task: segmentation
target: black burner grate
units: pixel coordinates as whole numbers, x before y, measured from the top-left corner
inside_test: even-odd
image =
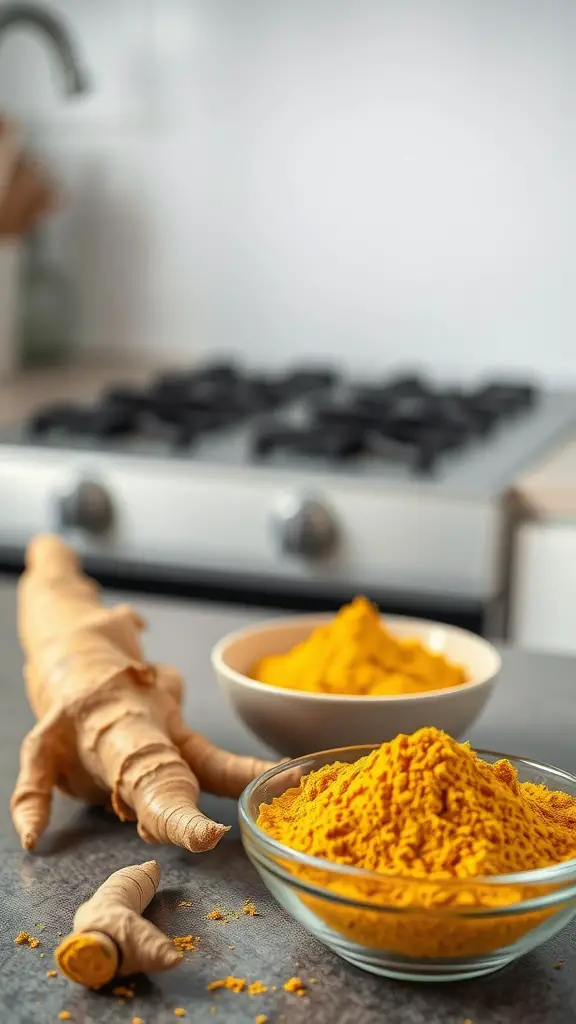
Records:
[[[423,379],[415,377],[402,377],[375,385],[351,388],[343,395],[310,401],[306,423],[295,426],[283,420],[268,422],[258,430],[254,439],[254,454],[259,457],[268,456],[280,449],[297,455],[318,456],[337,461],[360,455],[408,463],[416,472],[432,473],[442,456],[477,438],[484,437],[505,421],[532,408],[536,398],[536,390],[528,384],[491,382],[476,390],[437,389]]]

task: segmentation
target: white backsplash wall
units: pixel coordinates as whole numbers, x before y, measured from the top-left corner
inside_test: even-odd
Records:
[[[53,251],[77,284],[84,307],[78,342],[84,350],[124,350],[174,362],[208,349],[220,352],[240,349],[253,361],[279,362],[309,354],[338,357],[365,370],[397,362],[431,362],[442,371],[471,373],[493,368],[537,371],[552,379],[576,378],[576,68],[576,4],[569,0],[248,0],[60,0],[59,6],[75,24],[102,99],[81,111],[35,104],[33,89],[43,98],[51,88],[49,61],[23,33],[4,41],[0,57],[0,101],[23,115],[66,182],[70,204],[51,229]],[[25,83],[16,71],[24,56],[39,78]]]

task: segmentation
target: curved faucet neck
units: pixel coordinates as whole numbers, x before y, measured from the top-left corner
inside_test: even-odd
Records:
[[[66,26],[57,14],[35,3],[10,3],[0,7],[0,40],[5,33],[14,27],[29,25],[37,29],[49,40],[59,57],[64,75],[65,89],[68,95],[77,95],[87,91],[88,83],[79,61],[74,44]]]

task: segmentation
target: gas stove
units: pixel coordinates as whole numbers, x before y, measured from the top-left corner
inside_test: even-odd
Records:
[[[326,595],[363,590],[373,594],[427,595],[429,601],[484,602],[501,591],[505,494],[515,478],[576,423],[576,394],[541,391],[529,382],[492,379],[471,387],[442,386],[422,375],[398,374],[353,381],[330,367],[304,366],[273,375],[248,372],[230,361],[152,377],[143,388],[123,383],[108,389],[89,405],[71,400],[38,408],[28,420],[0,432],[0,479],[2,483],[2,545],[21,550],[33,532],[58,529],[74,540],[92,565],[135,567],[149,577],[238,581],[243,587]]]

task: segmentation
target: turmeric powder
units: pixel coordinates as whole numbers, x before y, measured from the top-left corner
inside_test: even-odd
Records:
[[[293,866],[310,882],[354,901],[375,904],[380,910],[357,910],[313,897],[301,896],[324,920],[355,941],[415,957],[470,956],[508,944],[541,922],[552,910],[496,918],[473,913],[481,908],[505,906],[541,894],[522,884],[491,886],[487,878],[549,866],[576,857],[576,798],[532,783],[521,783],[512,764],[505,760],[492,764],[482,761],[467,744],[460,744],[435,728],[424,728],[411,736],[401,735],[353,763],[331,763],[303,778],[298,786],[260,807],[258,825],[264,832],[290,848],[330,862],[371,872],[363,877]],[[418,914],[418,908],[449,911],[447,919]],[[403,908],[404,914],[382,912],[387,907]]]
[[[40,943],[40,940],[25,931],[20,931],[13,942],[17,945],[27,945],[28,947],[33,949],[38,947]]]
[[[424,692],[454,687],[468,681],[464,668],[448,661],[443,654],[429,650],[416,638],[395,637],[383,624],[377,609],[365,597],[356,597],[352,603],[342,608],[330,623],[319,626],[303,641],[287,652],[263,657],[250,670],[251,678],[272,686],[302,691],[355,696],[384,696]]]
[[[243,992],[246,988],[246,979],[232,976],[227,976],[226,978],[218,979],[211,982],[207,985],[207,991],[210,993],[222,989],[226,989],[238,993]]]

